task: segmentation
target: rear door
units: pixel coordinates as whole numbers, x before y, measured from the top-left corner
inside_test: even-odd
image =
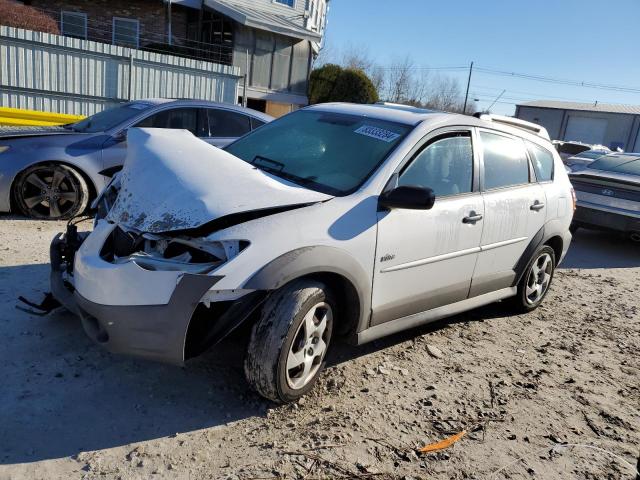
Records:
[[[481,160],[481,183],[485,209],[484,224],[481,246],[470,292],[472,297],[511,286],[515,278],[515,266],[534,236],[541,230],[545,223],[547,207],[544,189],[536,181],[523,140],[514,136],[491,130],[479,129]]]
[[[399,171],[398,185],[417,185],[433,189],[437,197],[431,210],[391,209],[378,212],[378,230],[372,300],[372,324],[378,324],[466,299],[479,250],[482,228],[483,200],[478,188],[477,159],[474,153],[472,128],[441,131],[428,137]]]

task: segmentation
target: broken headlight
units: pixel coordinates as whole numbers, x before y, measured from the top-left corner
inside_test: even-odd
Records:
[[[139,234],[125,231],[117,226],[105,243],[100,254],[104,261],[117,264],[126,263],[132,261],[142,268],[149,270],[182,271],[191,273],[206,274],[234,258],[248,246],[249,242],[241,240],[213,241],[183,237],[168,237],[147,233]]]

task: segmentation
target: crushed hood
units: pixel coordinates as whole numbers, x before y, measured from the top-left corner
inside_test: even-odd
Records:
[[[139,231],[157,233],[179,230],[189,230],[228,216],[248,212],[270,211],[282,207],[291,207],[328,200],[331,196],[302,187],[258,169],[246,162],[195,137],[187,130],[149,129],[131,128],[128,132],[128,148],[127,158],[120,176],[121,189],[116,200],[108,214],[107,219]]]
[[[0,139],[6,139],[24,137],[29,137],[53,135],[66,134],[72,134],[77,133],[59,126],[42,126],[22,127],[6,126],[4,127],[0,127]]]

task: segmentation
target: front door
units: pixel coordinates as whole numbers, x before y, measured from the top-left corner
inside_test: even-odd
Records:
[[[524,143],[521,139],[493,131],[481,130],[479,136],[482,159],[482,185],[485,209],[485,215],[481,246],[470,295],[475,296],[512,286],[515,276],[515,267],[527,246],[544,225],[546,217],[546,199],[543,187],[537,183],[529,163]]]
[[[374,325],[467,299],[481,238],[484,211],[483,200],[477,185],[477,162],[474,158],[474,152],[471,129],[440,133],[428,140],[399,172],[398,185],[420,185],[434,190],[436,198],[433,208],[429,210],[394,209],[378,212],[378,231],[372,301],[372,324]]]

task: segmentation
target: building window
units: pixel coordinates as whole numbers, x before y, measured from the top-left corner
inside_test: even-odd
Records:
[[[125,46],[135,48],[139,48],[139,21],[137,20],[115,17],[113,19],[113,44],[116,45]]]
[[[280,4],[285,5],[289,7],[294,8],[295,4],[295,0],[273,0],[274,2]]]
[[[61,11],[61,33],[66,36],[83,39],[87,39],[87,16],[85,13],[66,11]]]

